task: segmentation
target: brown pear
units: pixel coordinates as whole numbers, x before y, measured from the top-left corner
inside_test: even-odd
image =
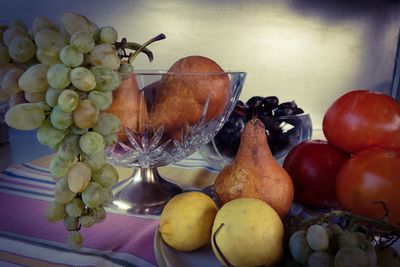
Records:
[[[215,193],[220,206],[234,199],[245,197],[250,197],[260,199],[266,202],[275,209],[282,219],[289,210],[293,200],[294,192],[293,182],[288,174],[275,160],[269,148],[263,123],[257,119],[253,119],[247,122],[242,132],[240,146],[235,158],[231,163],[223,168],[217,176],[214,185]]]
[[[112,113],[120,119],[122,126],[118,134],[119,140],[122,141],[126,141],[125,128],[126,127],[134,131],[137,131],[139,127],[139,114],[141,98],[141,95],[139,91],[135,75],[126,75],[122,80],[120,85],[117,89],[113,91],[113,100],[112,105],[105,111]]]
[[[188,56],[177,61],[169,68],[168,73],[164,75],[158,86],[157,92],[154,96],[154,101],[149,111],[150,124],[155,125],[164,125],[166,132],[180,131],[186,124],[193,125],[198,121],[204,109],[205,103],[209,100],[208,110],[206,116],[206,121],[213,119],[222,114],[230,97],[229,84],[230,84],[229,77],[219,65],[214,61],[206,57],[200,56]],[[190,73],[196,73],[196,75],[190,75]]]

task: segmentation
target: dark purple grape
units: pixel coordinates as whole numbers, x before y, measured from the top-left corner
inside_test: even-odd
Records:
[[[295,112],[296,110],[290,107],[278,107],[274,112],[274,116],[286,116],[295,114]]]
[[[225,155],[232,158],[236,155],[240,142],[241,133],[247,121],[247,110],[246,106],[237,105],[229,118],[222,128],[217,134],[214,139],[216,145],[221,152]]]
[[[266,116],[272,116],[272,111],[275,107],[274,108],[272,104],[271,106],[271,101],[267,98],[263,98],[257,102],[255,107],[253,111],[258,118]]]
[[[246,103],[247,107],[248,105],[250,109],[253,109],[258,101],[262,100],[264,98],[260,96],[254,96],[250,98]]]
[[[277,108],[274,111],[274,115],[277,116],[284,116],[296,114],[296,110],[298,109],[297,105],[294,100],[290,102],[286,102],[279,104]]]
[[[304,113],[302,109],[298,107],[295,101],[286,102],[279,104],[279,99],[275,96],[262,97],[260,96],[253,96],[245,103],[239,100],[236,104],[234,109],[231,115],[218,134],[215,136],[214,141],[221,154],[234,159],[238,150],[242,131],[245,125],[254,115],[261,120],[265,126],[268,143],[273,155],[279,155],[280,151],[290,145],[293,141],[291,136],[296,134],[295,129],[284,132],[281,127],[282,122],[290,123],[290,120],[295,118],[285,118],[283,122],[282,119],[277,119],[276,116],[290,115]]]
[[[263,105],[267,108],[271,110],[276,109],[274,108],[278,107],[279,101],[278,97],[274,96],[267,96],[269,97],[265,97],[262,101]]]
[[[231,116],[236,116],[249,117],[247,116],[251,113],[248,106],[242,102],[241,103],[237,103],[235,106]]]

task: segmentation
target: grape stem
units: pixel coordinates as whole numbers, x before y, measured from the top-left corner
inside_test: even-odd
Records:
[[[163,34],[160,34],[152,38],[140,46],[133,54],[129,56],[128,61],[128,63],[132,63],[133,61],[139,53],[143,51],[147,46],[156,41],[159,41],[164,39],[167,37]],[[151,52],[150,53],[148,56],[150,63],[153,59],[153,56]]]
[[[167,37],[163,34],[160,34],[152,38],[143,44],[140,44],[132,42],[128,42],[126,38],[122,38],[120,42],[116,42],[115,45],[116,48],[119,52],[119,57],[122,58],[128,58],[128,63],[132,63],[139,53],[143,53],[146,54],[150,62],[154,59],[153,54],[147,47],[146,49],[147,46],[156,41],[159,41],[164,39]],[[128,49],[135,50],[135,53],[129,53],[128,55],[125,49]]]

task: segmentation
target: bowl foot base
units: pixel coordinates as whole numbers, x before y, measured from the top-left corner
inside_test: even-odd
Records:
[[[136,215],[159,215],[167,202],[174,196],[182,192],[182,188],[176,184],[165,180],[158,174],[157,168],[136,168],[133,172],[132,176],[126,180],[119,183],[113,188],[114,198],[112,204],[107,207],[118,213]]]

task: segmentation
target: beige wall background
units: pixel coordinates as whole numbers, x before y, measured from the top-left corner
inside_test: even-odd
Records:
[[[268,1],[242,0],[206,0],[202,1],[188,0],[157,1],[153,0],[34,0],[0,0],[0,23],[5,24],[16,18],[21,19],[30,25],[35,16],[46,16],[55,21],[62,12],[71,11],[83,14],[100,26],[110,25],[117,29],[120,37],[126,37],[128,40],[141,43],[160,33],[164,33],[168,38],[150,46],[155,56],[154,62],[149,64],[145,56],[140,56],[135,63],[135,69],[165,69],[178,59],[185,56],[196,54],[210,57],[217,61],[224,69],[246,71],[248,75],[241,97],[244,101],[255,95],[267,96],[276,95],[283,101],[295,100],[302,108],[310,113],[316,130],[321,129],[321,124],[324,113],[332,101],[345,92],[357,88],[372,89],[390,93],[395,61],[400,22],[400,1],[370,0],[325,1],[311,0],[272,0]]]

